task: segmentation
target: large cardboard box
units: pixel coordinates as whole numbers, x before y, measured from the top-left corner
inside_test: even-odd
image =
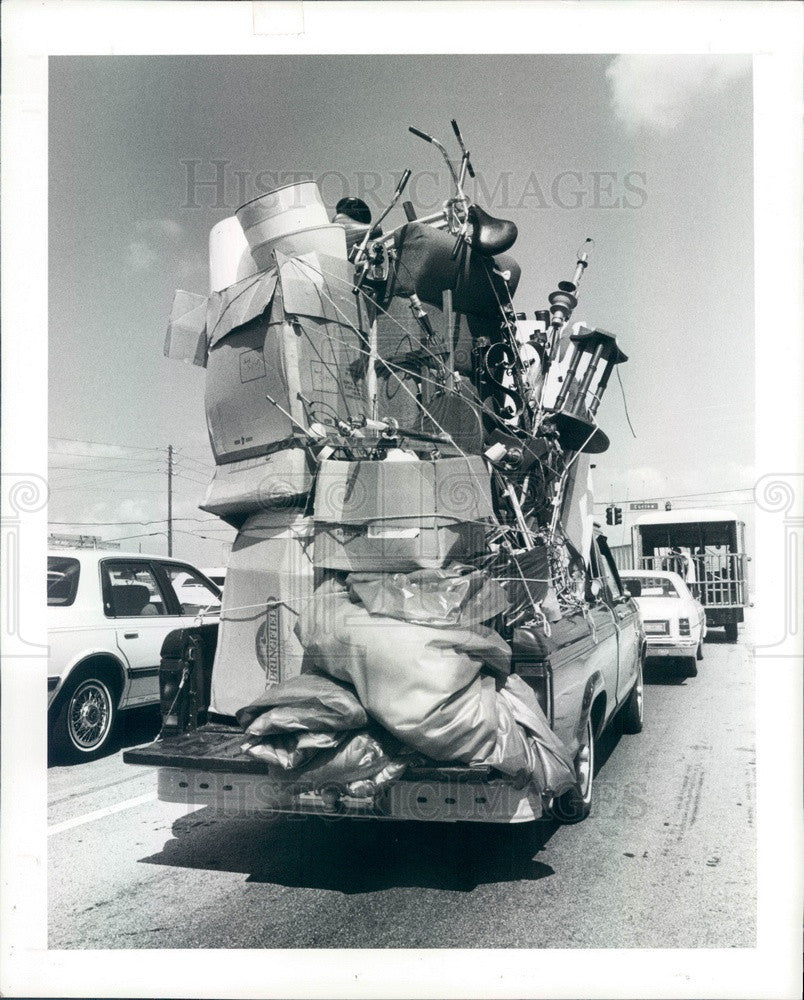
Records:
[[[245,521],[235,540],[228,564],[222,604],[219,635],[211,682],[211,711],[230,716],[261,695],[268,686],[301,673],[304,651],[294,632],[297,619],[312,597],[316,580],[312,557],[313,521],[297,510],[258,511]]]
[[[245,514],[259,510],[301,505],[311,488],[314,472],[314,464],[306,449],[300,446],[217,466],[200,508],[216,515],[236,521]]]
[[[310,421],[363,416],[365,412],[365,343],[351,286],[351,266],[345,261],[310,253],[302,258],[278,258],[276,269],[245,280],[217,295],[210,296],[207,323],[209,339],[205,403],[210,440],[217,465],[236,462],[302,444]],[[267,398],[275,399],[281,410]]]
[[[378,461],[324,461],[319,472],[314,509],[316,566],[349,571],[408,571],[418,568],[436,568],[485,550],[489,523],[493,515],[489,472],[481,456],[468,456],[410,462]]]

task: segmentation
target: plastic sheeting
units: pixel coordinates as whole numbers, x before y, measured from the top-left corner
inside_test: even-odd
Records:
[[[459,564],[454,564],[447,568],[418,570],[408,573],[351,573],[346,580],[351,596],[358,600],[372,615],[380,614],[396,619],[438,627],[460,626],[467,627],[488,621],[507,609],[509,601],[502,587],[484,572]]]

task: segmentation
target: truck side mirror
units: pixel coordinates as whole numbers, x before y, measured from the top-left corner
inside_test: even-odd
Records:
[[[625,594],[633,598],[641,597],[641,581],[634,580],[630,580],[625,588]]]

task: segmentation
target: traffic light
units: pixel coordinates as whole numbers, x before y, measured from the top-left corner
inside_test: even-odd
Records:
[[[614,524],[619,526],[622,522],[622,508],[614,506],[613,510],[614,514]]]
[[[612,506],[608,506],[606,509],[606,525],[614,525],[614,514],[615,508]]]

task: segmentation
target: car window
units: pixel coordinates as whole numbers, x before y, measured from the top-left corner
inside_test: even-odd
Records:
[[[76,597],[80,573],[80,564],[77,559],[65,557],[52,557],[48,558],[47,573],[47,606],[69,606],[73,604]]]
[[[168,613],[162,592],[151,570],[145,563],[121,561],[107,561],[102,564],[102,570],[104,577],[104,608],[106,616],[115,618],[128,617],[151,617]]]
[[[161,564],[162,569],[166,575],[180,606],[182,615],[194,616],[204,611],[219,612],[221,604],[219,595],[200,574],[189,567],[169,564]]]
[[[630,580],[638,580],[641,584],[641,597],[657,597],[678,598],[680,595],[672,580],[661,577],[641,577],[637,578],[629,577],[623,577],[623,583],[627,587]]]
[[[613,599],[620,597],[622,593],[620,586],[609,564],[608,560],[602,551],[598,563],[601,573],[601,577]]]

